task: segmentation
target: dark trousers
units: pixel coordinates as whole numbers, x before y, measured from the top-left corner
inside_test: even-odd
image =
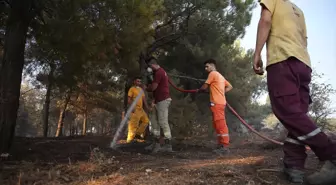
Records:
[[[333,143],[317,126],[309,117],[307,114],[309,105],[311,102],[309,91],[309,84],[311,80],[312,69],[302,62],[295,58],[290,58],[286,60],[267,67],[267,82],[270,100],[273,111],[275,115],[281,122],[288,131],[288,136],[284,144],[284,163],[286,168],[303,169],[306,157],[307,157],[305,147],[306,144],[312,149],[318,158],[322,161],[336,159],[336,143]]]

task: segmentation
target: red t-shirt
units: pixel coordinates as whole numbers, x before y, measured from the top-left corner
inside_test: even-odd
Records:
[[[168,77],[166,73],[163,68],[160,67],[160,68],[156,70],[154,76],[153,83],[157,83],[159,85],[153,93],[155,101],[155,103],[165,100],[169,98],[170,98],[169,87]]]

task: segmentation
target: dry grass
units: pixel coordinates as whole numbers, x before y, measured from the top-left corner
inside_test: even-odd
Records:
[[[135,148],[131,149],[125,149],[120,152],[113,151],[107,148],[110,138],[75,138],[71,142],[58,141],[38,144],[41,150],[49,148],[63,148],[63,150],[54,151],[50,149],[49,156],[35,160],[42,153],[38,151],[29,154],[28,149],[34,149],[36,144],[36,140],[32,140],[28,142],[18,141],[15,147],[26,147],[27,150],[21,148],[17,148],[16,152],[25,152],[21,155],[17,154],[16,158],[6,162],[0,163],[0,185],[14,184],[18,185],[28,184],[43,185],[47,184],[54,185],[68,184],[73,185],[120,185],[124,184],[131,185],[185,185],[189,184],[198,185],[208,184],[249,185],[274,184],[279,185],[285,185],[289,184],[283,178],[279,169],[281,162],[282,151],[278,148],[270,149],[265,149],[262,145],[254,144],[244,140],[245,144],[237,140],[238,144],[234,144],[230,155],[223,157],[219,157],[213,154],[210,147],[213,143],[208,144],[203,140],[202,142],[193,140],[180,140],[179,144],[175,144],[175,150],[179,151],[170,155],[150,155],[146,154],[140,149]],[[314,169],[317,165],[311,157],[307,167]],[[78,154],[69,153],[77,150]]]

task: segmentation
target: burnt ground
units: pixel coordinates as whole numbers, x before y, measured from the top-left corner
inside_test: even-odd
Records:
[[[87,137],[41,138],[16,138],[11,151],[12,156],[7,161],[0,161],[0,184],[28,184],[43,185],[70,184],[97,185],[124,184],[131,185],[135,184],[158,185],[182,185],[186,184],[199,185],[207,184],[252,185],[270,184],[275,185],[285,185],[289,184],[281,172],[282,148],[259,140],[242,140],[233,142],[229,156],[220,157],[212,153],[213,142],[200,138],[175,140],[173,147],[176,152],[172,154],[148,154],[143,149],[145,143],[124,147],[114,151],[108,147],[112,138],[108,137],[86,136]],[[307,173],[311,173],[318,165],[317,159],[308,151]]]

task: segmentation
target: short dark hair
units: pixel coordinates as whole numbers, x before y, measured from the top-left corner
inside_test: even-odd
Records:
[[[157,59],[154,57],[150,57],[147,61],[147,63],[148,65],[153,64],[158,64]]]
[[[204,64],[204,65],[208,64],[212,64],[216,65],[216,60],[212,59],[209,59],[205,61]]]

